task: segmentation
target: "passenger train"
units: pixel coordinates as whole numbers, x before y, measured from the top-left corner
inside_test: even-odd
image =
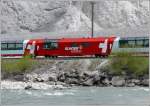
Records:
[[[45,56],[46,58],[50,57],[55,58],[59,56],[87,56],[104,57],[109,56],[111,53],[124,51],[136,53],[149,53],[149,38],[147,37],[126,37],[122,38],[114,36],[110,36],[112,37],[99,37],[89,38],[91,37],[85,38],[71,38],[51,39],[33,39],[18,41],[2,41],[1,44],[1,55],[2,57],[9,56],[25,56],[30,55],[34,57],[41,56]]]

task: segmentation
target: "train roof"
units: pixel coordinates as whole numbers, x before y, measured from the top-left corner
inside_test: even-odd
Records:
[[[79,37],[81,38],[63,38],[58,41],[61,42],[88,42],[99,41],[104,39],[108,37],[93,37],[95,38],[87,37],[81,37],[83,38]]]

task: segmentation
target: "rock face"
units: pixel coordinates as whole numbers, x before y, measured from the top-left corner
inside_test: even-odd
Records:
[[[38,0],[26,0],[2,0],[1,7],[1,34],[9,33],[26,32],[54,32],[59,30],[64,32],[71,31],[90,31],[91,23],[91,5],[89,1],[83,1],[85,2],[77,1],[60,1]],[[144,0],[126,1],[128,0],[120,1],[115,1],[111,0],[113,1],[103,1],[95,2],[94,13],[95,13],[94,17],[95,21],[95,30],[99,30],[123,28],[139,28],[144,26],[148,26],[150,22],[149,19],[150,19],[149,10],[149,0]]]
[[[68,87],[69,86],[97,86],[101,87],[106,86],[110,86],[121,87],[125,86],[129,87],[140,86],[147,86],[149,85],[149,81],[148,76],[146,77],[142,77],[138,79],[134,79],[129,77],[112,75],[109,74],[107,69],[106,68],[109,62],[107,59],[81,59],[77,60],[44,60],[40,61],[39,59],[40,66],[38,66],[30,72],[30,71],[27,73],[11,75],[11,78],[6,77],[5,79],[2,75],[3,79],[1,80],[11,80],[10,83],[13,81],[15,81],[19,82],[19,86],[17,87],[18,86],[14,87],[17,89],[19,87],[23,88],[24,89],[38,89],[44,86],[47,88],[50,88],[47,86],[54,85],[60,85]],[[11,87],[11,85],[8,85],[7,82],[3,84],[5,85],[3,86]],[[15,85],[17,85],[17,83],[12,83]],[[28,82],[30,83],[31,81],[31,84],[28,84]],[[41,84],[41,85],[39,85],[38,87],[38,84]],[[42,84],[45,84],[47,85],[43,85]],[[35,84],[34,86],[32,85]],[[25,86],[24,84],[25,82]]]
[[[115,77],[113,77],[112,80],[112,85],[115,86],[120,87],[125,85],[125,81],[124,78],[117,76]]]

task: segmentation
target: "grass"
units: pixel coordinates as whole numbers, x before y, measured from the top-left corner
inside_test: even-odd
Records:
[[[3,60],[2,58],[1,68],[2,72],[6,73],[7,74],[21,74],[27,72],[33,68],[33,67],[38,63],[32,60],[32,59],[28,57],[25,57],[21,59],[17,59]]]
[[[121,53],[117,53],[116,52],[115,57],[110,57],[111,62],[109,67],[112,74],[119,75],[123,75],[125,74],[130,76],[131,75],[136,77],[146,75],[144,74],[148,74],[149,70],[149,59],[147,57],[143,57],[133,56],[129,53],[123,52],[119,52]]]

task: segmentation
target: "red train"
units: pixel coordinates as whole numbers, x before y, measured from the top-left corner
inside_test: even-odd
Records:
[[[111,53],[112,47],[114,40],[117,37],[98,37],[96,38],[71,38],[53,39],[36,39],[25,41],[24,55],[42,56],[49,57],[66,56],[80,56],[91,55],[95,55],[96,57],[101,56],[107,56]]]

